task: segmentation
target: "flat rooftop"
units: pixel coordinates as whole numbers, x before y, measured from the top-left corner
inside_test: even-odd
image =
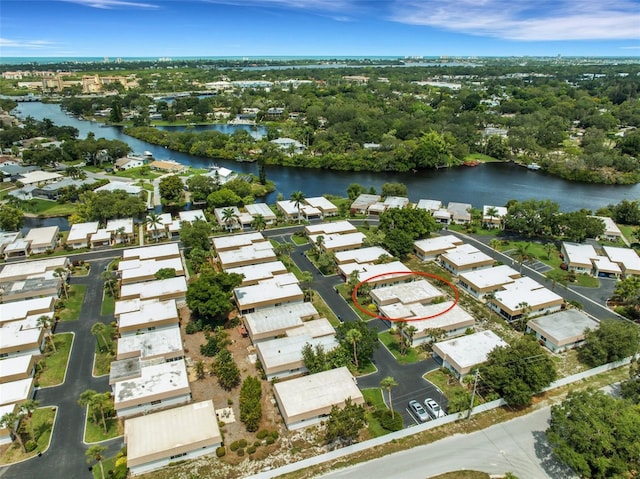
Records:
[[[273,386],[276,394],[280,399],[280,405],[284,410],[285,419],[294,419],[300,416],[305,416],[316,411],[322,413],[328,410],[334,405],[340,406],[350,397],[355,404],[361,404],[364,400],[361,392],[356,385],[353,377],[346,367],[334,369],[293,379],[286,381],[278,382]]]
[[[305,226],[305,232],[309,235],[317,235],[342,234],[356,232],[357,228],[348,221],[344,220],[339,221],[330,222]]]
[[[488,330],[433,344],[435,348],[439,349],[438,354],[445,359],[452,361],[463,369],[470,368],[474,366],[485,362],[489,353],[497,347],[505,347],[509,345],[492,331]]]
[[[260,264],[244,266],[226,269],[226,273],[236,273],[244,276],[243,284],[245,284],[272,278],[276,275],[280,274],[284,274],[288,271],[284,264],[280,261],[271,261],[273,262],[260,263]]]
[[[416,248],[426,253],[432,252],[436,253],[445,250],[449,250],[463,244],[463,241],[452,235],[445,235],[443,236],[439,236],[418,240],[414,244]]]
[[[3,378],[20,374],[25,374],[29,373],[29,368],[31,364],[33,357],[32,355],[22,355],[20,356],[16,356],[5,358],[0,361],[0,381],[1,383]]]
[[[29,378],[5,383],[0,383],[0,405],[4,405],[22,402],[30,398],[31,393],[34,380],[33,378]]]
[[[35,298],[14,302],[0,304],[0,323],[2,323],[25,319],[30,316],[44,314],[47,312],[53,312],[55,301],[55,297],[51,296],[40,298]]]
[[[139,352],[142,359],[175,354],[183,351],[182,339],[179,326],[177,324],[175,327],[152,331],[147,332],[143,334],[127,336],[119,338],[117,342],[117,351],[118,357],[132,353]]]
[[[436,329],[438,328],[446,330],[467,326],[472,327],[475,323],[474,318],[457,304],[453,308],[445,313],[441,314],[440,313],[447,310],[453,303],[453,301],[447,301],[442,303],[425,305],[417,304],[404,305],[397,303],[381,307],[380,311],[385,314],[388,318],[412,320],[409,324],[415,327],[420,331],[427,329]],[[419,320],[413,318],[427,318],[437,314],[439,315],[432,318]]]
[[[324,336],[333,336],[337,333],[329,321],[325,317],[302,322],[302,326],[287,330],[285,334],[290,337],[300,335],[307,335],[312,338],[316,338]]]
[[[155,323],[175,319],[176,323],[178,320],[178,313],[175,300],[174,299],[163,301],[149,301],[141,302],[139,310],[120,314],[118,321],[118,325],[119,329],[150,327]]]
[[[117,410],[120,403],[138,400],[140,403],[144,403],[146,398],[160,394],[170,393],[174,391],[178,392],[189,388],[188,377],[184,359],[175,361],[167,362],[141,367],[141,375],[139,378],[118,382],[114,384],[114,402]]]
[[[592,264],[592,259],[598,256],[593,246],[589,244],[580,244],[567,242],[563,242],[562,244],[567,255],[566,261],[570,264],[575,264],[584,265],[590,267]]]
[[[258,284],[235,288],[234,293],[239,306],[242,310],[243,306],[273,301],[303,294],[298,281],[293,273],[288,273],[274,276],[273,278],[261,281]]]
[[[179,213],[179,219],[181,222],[185,221],[191,223],[197,220],[201,220],[206,222],[206,218],[204,212],[200,208],[195,210],[181,211]]]
[[[493,258],[471,245],[467,244],[464,244],[453,249],[449,250],[442,254],[442,258],[455,265],[458,267],[462,267],[479,263],[489,262],[490,263],[494,262]]]
[[[435,298],[443,296],[442,291],[425,280],[420,279],[415,281],[377,288],[371,291],[371,296],[380,303],[393,302],[398,302],[406,305],[412,303],[423,303],[430,302]]]
[[[89,222],[87,223],[81,223],[73,224],[70,229],[69,234],[67,238],[67,242],[71,242],[81,240],[87,240],[90,235],[97,232],[99,228],[99,222]]]
[[[376,282],[394,279],[400,280],[403,276],[412,274],[412,272],[409,268],[399,261],[396,261],[388,263],[380,264],[364,265],[364,268],[359,273],[358,277],[359,281],[371,281]]]
[[[33,243],[31,244],[47,244],[52,243],[57,236],[59,231],[59,226],[48,226],[50,227],[31,228],[23,240]]]
[[[315,307],[309,302],[302,302],[300,303],[289,303],[285,305],[274,307],[261,309],[252,313],[245,314],[245,323],[254,335],[258,335],[275,331],[279,331],[302,326],[304,318],[311,317],[315,317],[319,314]]]
[[[255,243],[265,242],[267,240],[261,233],[257,232],[255,233],[239,234],[215,237],[212,240],[215,251],[219,251],[231,249],[236,249],[245,246],[249,246]]]
[[[335,256],[338,263],[343,263],[354,262],[362,264],[365,263],[372,263],[378,260],[381,256],[386,255],[391,257],[391,254],[384,249],[378,246],[372,246],[374,247],[357,248],[359,249],[336,252]]]
[[[4,265],[0,274],[0,282],[15,279],[24,278],[37,275],[41,275],[48,271],[54,271],[59,268],[66,268],[68,264],[68,258],[60,256],[61,257],[57,257],[33,261],[11,263]]]
[[[325,197],[320,196],[318,197],[305,198],[305,202],[309,205],[320,210],[324,212],[333,211],[337,211],[337,206],[335,205]]]
[[[442,208],[442,203],[440,200],[420,199],[417,204],[416,208],[425,210],[430,211],[434,211],[438,210]]]
[[[313,338],[307,335],[299,335],[295,336],[289,336],[260,342],[255,345],[262,363],[267,373],[273,372],[292,364],[298,363],[303,361],[302,350],[305,344],[309,344],[315,349],[316,346],[322,346],[325,352],[331,351],[339,345],[334,336],[324,336],[317,338]]]
[[[535,310],[538,306],[556,302],[563,303],[563,298],[529,277],[516,278],[517,279],[510,283],[503,286],[504,290],[500,290],[494,293],[497,301],[512,311],[517,311],[521,309],[521,303],[527,303],[529,307]]]
[[[378,195],[365,194],[361,194],[355,199],[351,205],[350,209],[361,210],[365,210],[371,205],[379,201],[382,198]]]
[[[583,336],[586,328],[593,330],[598,328],[599,323],[581,311],[574,309],[569,309],[558,312],[532,319],[526,325],[537,331],[548,338],[553,338],[554,342],[559,345],[567,341],[577,337]]]
[[[142,300],[175,295],[182,295],[186,294],[187,288],[186,278],[182,276],[172,278],[122,285],[121,290],[121,297],[137,297]]]
[[[148,462],[155,458],[169,456],[176,453],[185,452],[194,447],[199,447],[203,444],[216,444],[222,441],[214,406],[212,401],[208,400],[125,420],[125,441],[127,445],[127,462],[129,466],[134,466]]]
[[[227,250],[218,252],[218,258],[223,269],[249,264],[256,264],[266,262],[275,261],[277,258],[271,243],[266,242],[256,243],[235,249]]]
[[[633,274],[640,274],[640,258],[634,249],[608,246],[604,246],[604,251],[611,261],[622,264],[625,270]]]
[[[178,243],[168,243],[166,244],[162,244],[137,248],[127,249],[123,251],[123,260],[147,260],[159,258],[180,258],[180,253]]]
[[[317,241],[318,237],[323,236],[323,248],[327,250],[341,249],[342,248],[351,247],[355,248],[362,244],[366,236],[362,233],[356,231],[355,233],[333,234],[318,234],[309,236],[310,241],[315,244]]]
[[[482,289],[500,286],[511,283],[517,278],[521,276],[519,272],[506,265],[499,265],[491,268],[486,268],[472,271],[464,272],[459,275],[459,278],[467,283],[476,287]]]
[[[253,204],[245,205],[247,212],[253,216],[255,216],[259,214],[263,216],[267,221],[271,221],[276,219],[276,215],[270,208],[267,204],[263,203],[255,203]]]
[[[118,267],[121,272],[121,276],[122,282],[128,282],[135,281],[141,278],[147,278],[156,274],[159,270],[167,268],[174,269],[177,277],[185,273],[184,272],[181,258],[177,258],[138,260],[134,259],[120,262]]]

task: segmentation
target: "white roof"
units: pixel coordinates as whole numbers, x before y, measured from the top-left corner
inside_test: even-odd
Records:
[[[402,278],[400,273],[407,274],[411,274],[412,272],[409,268],[399,261],[396,261],[388,263],[375,265],[371,264],[364,265],[358,276],[359,281],[367,281],[372,280],[375,282],[382,281],[387,279]],[[391,274],[396,273],[398,274]]]
[[[253,244],[233,250],[221,251],[218,252],[218,257],[223,269],[234,267],[243,263],[256,263],[267,262],[276,260],[276,255],[271,244],[268,242],[262,242]]]
[[[47,182],[59,179],[63,176],[57,173],[46,172],[39,170],[31,172],[23,173],[19,176],[21,176],[20,182],[26,185],[34,184],[42,182]]]
[[[120,314],[118,321],[118,326],[120,329],[131,328],[141,329],[153,326],[153,323],[173,319],[178,320],[178,314],[175,299],[163,301],[149,301],[141,302],[139,310]]]
[[[495,208],[496,212],[496,214],[492,216],[495,218],[500,218],[504,217],[508,213],[508,209],[506,207],[498,206],[484,205],[483,208],[483,216],[485,217],[489,217],[488,212],[490,209]]]
[[[572,338],[582,336],[587,328],[591,330],[597,329],[599,323],[579,310],[573,309],[569,309],[532,319],[527,323],[528,327],[534,326],[536,331],[542,333],[545,337],[553,339],[556,344],[561,343]]]
[[[145,398],[159,394],[176,390],[189,389],[188,376],[184,360],[178,360],[158,364],[144,365],[141,368],[141,375],[137,378],[117,382],[113,385],[114,395],[114,403],[117,410],[121,403],[132,401],[138,399],[140,404],[145,402]]]
[[[622,232],[612,218],[608,217],[597,216],[593,216],[593,218],[601,219],[604,223],[605,229],[605,235],[614,236],[622,236]]]
[[[563,242],[562,244],[567,255],[566,261],[570,264],[577,264],[591,266],[592,262],[591,260],[597,256],[597,254],[593,246],[589,244],[582,244]]]
[[[124,191],[128,194],[133,195],[137,195],[142,191],[142,187],[135,185],[130,182],[119,181],[115,180],[111,180],[110,182],[100,187],[95,189],[96,192],[105,191],[112,192],[118,190]]]
[[[408,324],[414,326],[420,332],[426,329],[442,329],[446,330],[451,329],[461,324],[472,326],[475,322],[474,318],[457,304],[445,313],[439,314],[451,307],[454,301],[447,301],[442,303],[423,305],[419,303],[415,303],[406,305],[400,303],[396,303],[386,306],[381,307],[380,310],[387,318],[411,320]],[[416,319],[418,318],[429,318],[427,319]]]
[[[522,277],[516,279],[511,283],[504,285],[502,290],[495,292],[495,300],[508,308],[512,311],[517,311],[521,309],[520,303],[526,303],[534,311],[538,306],[552,302],[562,302],[563,298],[535,281],[528,277]]]
[[[121,297],[127,297],[136,296],[142,299],[156,298],[177,293],[186,293],[187,289],[186,278],[182,276],[172,278],[122,285],[121,290]]]
[[[346,367],[339,368],[280,382],[273,385],[275,391],[280,400],[280,405],[285,411],[286,417],[291,418],[313,412],[329,409],[334,405],[341,405],[346,399],[350,398],[356,403],[363,403],[363,398],[362,394],[356,385],[353,376]]]
[[[56,238],[58,234],[59,230],[59,226],[52,226],[48,227],[31,228],[24,238],[25,241],[30,242],[32,247],[35,245],[51,244]]]
[[[143,334],[132,335],[119,338],[117,344],[117,349],[118,357],[133,352],[140,352],[140,357],[143,359],[151,357],[160,356],[183,351],[182,340],[179,326],[176,323],[176,327],[167,328],[146,332]]]
[[[453,216],[458,218],[465,219],[471,219],[471,214],[469,211],[473,205],[464,203],[450,202],[447,207],[447,210],[452,213]]]
[[[180,251],[177,243],[169,243],[165,244],[162,244],[129,249],[124,250],[122,255],[124,260],[136,259],[145,260],[157,258],[180,257]]]
[[[303,294],[299,286],[298,281],[293,273],[275,275],[273,278],[261,281],[258,284],[235,288],[234,293],[240,309],[244,309],[243,306],[252,304],[261,303]]]
[[[160,270],[166,268],[175,269],[177,275],[181,275],[183,272],[183,268],[181,258],[167,258],[169,259],[155,260],[153,259],[140,261],[140,260],[121,261],[118,266],[121,273],[122,281],[125,282],[141,278],[152,276]]]
[[[625,270],[627,271],[631,270],[637,272],[634,274],[640,274],[640,257],[633,249],[608,246],[604,246],[604,250],[611,261],[622,264]]]
[[[27,320],[15,321],[8,323],[4,323],[0,329],[0,344],[2,348],[11,349],[24,345],[35,344],[41,340],[42,330],[38,327],[34,327],[33,321]]]
[[[463,244],[442,254],[442,257],[445,258],[454,265],[461,267],[487,261],[493,262],[493,258],[482,252],[474,246],[467,244]]]
[[[329,320],[324,317],[303,322],[301,327],[290,329],[285,332],[286,336],[290,336],[307,335],[314,338],[325,336],[334,336],[336,332]]]
[[[92,234],[90,238],[91,243],[92,242],[100,242],[104,241],[111,240],[112,234],[110,231],[105,228],[101,228],[96,231],[96,233]]]
[[[89,222],[87,223],[81,223],[73,224],[70,229],[67,241],[87,240],[88,236],[94,233],[96,233],[99,227],[99,222]]]
[[[25,379],[4,383],[0,383],[0,405],[12,404],[22,402],[29,399],[34,379],[32,378]]]
[[[179,214],[180,221],[186,221],[191,223],[198,219],[206,221],[206,218],[202,209],[197,209],[196,210],[180,211]]]
[[[33,356],[31,355],[20,355],[22,356],[17,356],[5,358],[0,361],[0,382],[4,382],[2,378],[3,378],[19,374],[25,374],[29,373],[29,369]]]
[[[357,228],[348,221],[343,220],[341,221],[329,222],[325,223],[310,225],[305,226],[305,230],[308,235],[316,235],[320,234],[325,235],[331,234],[348,233],[356,232]]]
[[[444,209],[438,209],[438,210],[432,212],[433,217],[439,219],[450,219],[452,215],[448,210]]]
[[[322,346],[325,352],[335,349],[339,345],[334,336],[326,336],[315,338],[305,334],[290,336],[259,342],[255,345],[262,363],[266,371],[281,368],[292,363],[303,361],[302,352],[303,347],[308,343],[315,349],[316,346]]]
[[[208,400],[128,419],[125,422],[125,441],[127,445],[127,460],[130,465],[144,464],[146,458],[151,459],[158,456],[167,457],[176,451],[190,445],[197,447],[204,443],[211,442],[215,443],[221,441],[221,436],[212,400]]]
[[[36,311],[43,311],[53,312],[53,308],[55,303],[55,299],[52,295],[47,297],[35,298],[13,302],[0,304],[0,323],[25,319],[31,315],[36,314],[40,316]]]
[[[593,258],[593,263],[599,272],[613,273],[618,274],[622,273],[620,266],[616,263],[611,261],[607,256],[600,256],[600,255]]]
[[[18,278],[24,278],[43,275],[46,271],[54,271],[59,268],[65,268],[68,264],[68,258],[66,257],[61,256],[34,261],[15,263],[10,263],[5,265],[0,273],[0,282],[7,281]]]
[[[115,234],[120,228],[124,228],[124,233],[130,235],[128,234],[133,234],[133,218],[123,218],[121,219],[113,219],[107,221],[106,230],[110,231]]]
[[[421,239],[414,242],[414,244],[418,249],[427,253],[430,252],[436,252],[448,249],[452,249],[464,243],[463,241],[453,235],[445,235],[443,236],[436,236],[431,238]]]
[[[265,237],[259,232],[255,232],[255,233],[239,234],[215,237],[211,240],[216,251],[239,248],[243,246],[247,246],[261,242],[266,242]]]
[[[516,278],[522,276],[519,272],[506,265],[500,265],[490,268],[486,268],[472,271],[464,272],[459,275],[460,279],[481,289],[500,286],[505,284],[512,283]]]
[[[171,225],[173,222],[173,220],[170,213],[163,213],[159,215],[158,214],[159,224],[147,223],[146,227],[147,231],[152,232],[156,230],[160,231],[163,230],[166,225]]]
[[[370,263],[374,262],[380,258],[380,256],[386,255],[391,257],[391,254],[384,249],[378,246],[372,246],[374,247],[369,247],[337,252],[335,254],[336,260],[340,263],[350,262],[363,263]]]
[[[384,205],[388,208],[403,208],[409,204],[409,199],[405,197],[391,196],[387,196],[383,202]]]
[[[260,264],[231,268],[224,270],[228,273],[234,273],[243,275],[244,277],[243,283],[248,283],[271,278],[278,274],[282,274],[287,272],[287,269],[281,261],[271,261],[273,262],[260,263]]]
[[[323,247],[327,250],[340,249],[348,247],[352,247],[355,248],[362,244],[366,236],[360,232],[354,232],[356,233],[336,234],[323,234],[311,235],[309,238],[311,242],[315,244],[318,237],[323,236]]]
[[[267,220],[275,220],[276,216],[274,212],[270,209],[268,205],[264,203],[257,203],[245,205],[246,210],[253,216],[255,216],[259,214],[263,216]]]
[[[289,200],[283,200],[276,203],[287,215],[292,216],[297,215],[299,211],[306,216],[320,215],[321,211],[313,206],[308,205],[304,203],[300,203],[299,208],[296,207],[296,202]]]
[[[390,302],[388,301],[398,302],[406,305],[412,303],[424,303],[432,301],[435,298],[443,296],[443,292],[424,279],[420,279],[415,281],[376,288],[371,291],[371,295],[380,302]]]
[[[442,208],[442,203],[440,200],[420,199],[418,203],[417,204],[416,208],[430,211],[434,211],[438,210]]]
[[[311,302],[302,302],[300,303],[290,303],[285,305],[274,307],[261,309],[252,313],[248,313],[244,316],[247,327],[255,336],[273,331],[300,327],[303,323],[302,318],[317,316],[318,312]]]
[[[453,361],[463,369],[470,368],[485,362],[489,353],[497,347],[505,347],[509,345],[492,331],[488,330],[437,343],[433,346],[440,350],[438,353],[444,359]]]
[[[337,206],[335,205],[325,197],[320,196],[318,197],[305,198],[305,202],[309,205],[320,210],[324,212],[329,211],[337,211]]]

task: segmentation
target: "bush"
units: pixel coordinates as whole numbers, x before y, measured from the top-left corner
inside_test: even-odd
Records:
[[[262,417],[262,410],[261,401],[262,393],[261,384],[259,380],[253,376],[249,376],[244,380],[241,388],[239,404],[240,408],[240,419],[245,425],[248,431],[251,432],[258,430]]]
[[[221,458],[225,456],[226,454],[226,450],[224,446],[221,446],[216,449],[216,456],[219,458]]]
[[[279,436],[278,432],[275,430],[271,432],[271,437],[275,440],[277,440]]]
[[[37,448],[37,444],[36,441],[31,440],[27,440],[24,445],[27,452],[30,452],[36,449]]]
[[[265,442],[266,442],[267,445],[270,445],[275,443],[275,439],[273,437],[269,436],[270,437],[267,437]]]
[[[257,440],[255,442],[254,440],[253,446],[255,447],[259,447],[262,443],[261,441]]]
[[[254,446],[249,446],[246,451],[248,455],[249,454],[252,454],[256,452],[256,447]]]
[[[239,449],[240,447],[239,441],[233,441],[235,442],[231,443],[230,448],[231,451],[235,451]]]
[[[257,439],[263,440],[264,439],[269,435],[269,432],[266,430],[260,430],[256,435]]]
[[[186,334],[194,334],[202,330],[201,325],[198,321],[189,321],[186,326],[185,329]]]
[[[240,448],[245,448],[247,445],[248,444],[246,439],[241,439],[237,442],[239,442]]]
[[[237,453],[237,455],[241,457],[245,455],[245,450],[241,448],[242,449],[238,449],[236,453]]]
[[[402,416],[399,412],[396,411],[393,417],[391,411],[382,409],[377,409],[373,414],[383,428],[389,431],[396,431],[401,430],[403,425]]]

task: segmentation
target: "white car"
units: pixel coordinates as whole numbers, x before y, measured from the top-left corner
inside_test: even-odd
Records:
[[[421,422],[427,422],[430,418],[425,410],[419,402],[415,400],[411,400],[409,403],[409,407],[411,411]]]
[[[446,416],[446,414],[436,401],[431,398],[427,398],[424,402],[426,410],[427,410],[431,417],[435,419],[440,418]]]

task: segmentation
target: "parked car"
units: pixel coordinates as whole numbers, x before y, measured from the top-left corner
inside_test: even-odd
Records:
[[[431,417],[435,419],[440,418],[446,416],[445,412],[435,400],[431,398],[427,398],[424,402],[425,407]]]
[[[419,402],[415,400],[411,400],[409,403],[409,407],[411,411],[421,422],[427,422],[430,418],[426,411],[423,407]]]

